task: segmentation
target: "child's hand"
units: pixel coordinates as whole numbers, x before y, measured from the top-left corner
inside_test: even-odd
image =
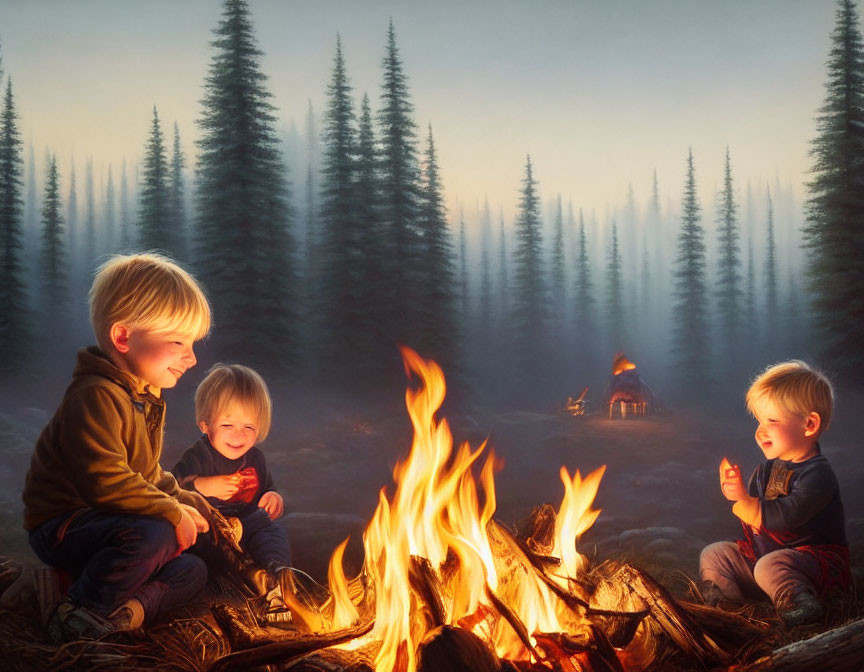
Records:
[[[203,495],[228,501],[239,490],[241,483],[241,478],[238,472],[233,474],[202,477],[195,478],[194,487]]]
[[[178,505],[189,514],[195,524],[197,532],[202,533],[209,531],[209,522],[195,507],[181,503]]]
[[[259,508],[263,508],[268,514],[271,520],[274,520],[282,515],[284,510],[284,505],[282,497],[276,491],[267,491],[261,497],[258,504]]]
[[[749,496],[743,482],[738,465],[733,465],[724,457],[721,462],[719,470],[721,489],[725,497],[731,501],[739,501]]]
[[[181,518],[175,529],[175,534],[179,547],[181,553],[196,543],[198,530],[196,523],[189,512],[187,507],[180,505],[181,514]]]

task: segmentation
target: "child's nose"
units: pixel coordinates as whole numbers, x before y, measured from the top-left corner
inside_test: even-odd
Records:
[[[184,357],[188,363],[188,367],[194,367],[197,363],[197,359],[195,355],[192,347],[190,346],[187,352]]]

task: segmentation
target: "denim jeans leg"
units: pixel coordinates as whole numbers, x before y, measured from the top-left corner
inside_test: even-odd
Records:
[[[268,570],[278,566],[291,566],[291,555],[287,532],[282,525],[272,520],[264,509],[259,509],[241,519],[243,531],[240,543],[242,548],[248,552],[257,565]]]
[[[47,564],[71,571],[75,577],[68,596],[77,604],[87,607],[106,616],[131,597],[135,596],[139,588],[179,553],[173,525],[165,519],[148,516],[109,514],[89,509],[49,521],[31,532],[30,539],[35,552]]]
[[[759,586],[768,594],[772,601],[776,603],[777,598],[787,593],[794,593],[806,591],[818,596],[822,587],[822,573],[819,560],[809,553],[805,553],[792,549],[782,549],[768,553],[760,558],[755,565],[754,572],[755,579]]]
[[[186,552],[169,561],[148,581],[139,587],[135,594],[144,607],[148,621],[167,610],[189,603],[203,590],[207,580],[208,571],[205,562],[198,556]]]
[[[753,576],[753,565],[740,551],[736,543],[729,541],[721,541],[706,546],[702,551],[700,557],[700,579],[712,581],[728,599],[736,601],[744,601],[744,592],[751,592],[758,587]]]

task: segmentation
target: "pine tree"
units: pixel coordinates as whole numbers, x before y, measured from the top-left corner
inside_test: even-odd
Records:
[[[705,382],[708,357],[708,340],[707,295],[705,281],[705,245],[699,205],[696,190],[695,168],[691,149],[688,155],[682,210],[682,222],[677,245],[674,276],[673,334],[674,358],[677,364],[675,371],[683,383],[691,390]]]
[[[508,267],[508,260],[503,212],[500,217],[499,236],[499,274],[500,314],[504,320],[509,315],[510,309],[510,285]]]
[[[416,337],[418,303],[413,295],[412,289],[417,286],[413,271],[417,266],[419,243],[416,225],[419,196],[418,185],[418,164],[416,142],[416,125],[412,118],[413,106],[409,98],[407,77],[404,73],[397,46],[394,26],[391,18],[388,28],[380,108],[377,119],[381,130],[380,179],[382,214],[388,237],[387,266],[386,271],[389,288],[387,325],[393,346],[400,340],[410,345]]]
[[[820,344],[836,366],[852,379],[860,380],[864,372],[864,46],[858,25],[859,17],[854,0],[839,0],[828,67],[827,95],[818,117],[818,133],[813,143],[814,179],[808,184],[810,197],[806,205],[805,246],[810,252],[810,278],[809,289],[817,325],[821,332]]]
[[[281,369],[293,359],[294,347],[291,325],[296,323],[292,298],[295,274],[294,251],[290,229],[293,214],[278,146],[273,105],[258,63],[262,53],[256,45],[246,0],[226,0],[212,46],[214,51],[204,86],[203,111],[198,123],[202,131],[197,177],[196,254],[198,274],[208,291],[221,326],[213,341],[217,350],[271,371]]]
[[[143,249],[161,249],[174,257],[177,253],[177,233],[174,229],[170,210],[169,179],[169,169],[158,112],[154,105],[151,127],[146,145],[140,189],[140,201],[138,223],[138,240]]]
[[[115,252],[117,244],[115,208],[115,191],[112,167],[109,163],[108,170],[108,177],[105,198],[105,238],[104,245],[105,251],[111,252]]]
[[[730,153],[727,146],[725,160],[723,189],[720,195],[717,215],[718,243],[717,311],[722,342],[724,349],[724,360],[728,365],[737,359],[741,342],[742,294],[741,284],[740,235],[737,211],[738,207],[734,198]]]
[[[75,164],[74,158],[70,160],[70,184],[67,202],[67,219],[66,217],[69,254],[74,265],[77,261],[77,257],[80,252],[80,238],[77,225],[77,214],[78,214]]]
[[[582,210],[580,209],[579,218],[574,289],[574,314],[577,351],[582,355],[590,355],[594,338],[594,302],[593,287],[584,218]]]
[[[306,156],[307,160],[305,206],[305,249],[307,272],[315,266],[315,259],[317,240],[317,214],[316,193],[318,186],[316,181],[317,165],[317,132],[314,112],[311,100],[309,100],[306,117]],[[337,52],[341,57],[341,41],[337,33]]]
[[[608,326],[608,335],[611,346],[616,350],[626,349],[625,324],[624,316],[621,258],[618,240],[617,225],[613,219],[606,269],[606,307]]]
[[[491,339],[492,322],[492,297],[493,289],[492,284],[490,254],[491,240],[491,213],[488,198],[484,202],[481,229],[481,271],[479,305],[478,315],[480,326],[480,341],[487,344]]]
[[[418,219],[419,232],[421,237],[421,254],[419,259],[421,327],[416,347],[440,363],[445,370],[453,370],[456,366],[458,338],[456,312],[455,271],[453,263],[454,250],[450,238],[447,216],[432,130],[430,123],[423,160]]]
[[[537,188],[529,155],[526,162],[515,228],[515,236],[512,323],[515,340],[517,363],[522,369],[521,374],[528,373],[525,369],[533,364],[535,356],[542,347],[542,343],[547,315],[547,300],[543,274],[542,229]]]
[[[350,85],[346,71],[340,37],[337,33],[336,51],[331,78],[327,88],[327,101],[323,118],[322,138],[323,144],[320,203],[321,232],[320,247],[317,252],[321,303],[315,307],[321,321],[323,355],[327,368],[344,371],[350,379],[357,378],[355,369],[369,354],[366,350],[368,343],[363,327],[365,306],[361,296],[363,292],[363,255],[357,253],[363,248],[360,237],[362,224],[357,217],[356,209],[361,196],[356,189],[357,140]],[[307,262],[313,244],[307,218]]]
[[[182,149],[178,125],[175,121],[174,126],[172,153],[169,174],[167,178],[167,215],[170,223],[168,228],[172,234],[174,247],[171,251],[178,259],[187,259],[187,244],[185,194],[183,171],[185,164],[185,159]]]
[[[82,256],[88,269],[92,266],[98,255],[96,247],[95,197],[94,190],[93,167],[93,162],[92,157],[87,159],[85,166],[85,209],[84,232],[82,244]]]
[[[778,284],[777,273],[776,243],[773,210],[773,204],[769,190],[767,194],[766,254],[765,261],[765,308],[766,320],[769,325],[776,324],[779,313]]]
[[[0,352],[4,353],[0,361],[0,371],[11,371],[20,366],[29,335],[28,299],[23,278],[21,217],[22,213],[23,168],[22,145],[17,124],[18,116],[15,109],[11,77],[7,83],[0,120]]]
[[[60,178],[55,155],[50,155],[46,169],[43,205],[42,210],[41,256],[40,264],[43,312],[51,315],[55,323],[57,315],[64,312],[67,298],[65,270],[67,261],[63,241],[63,218],[61,214]]]
[[[33,256],[37,247],[39,223],[36,169],[35,149],[31,140],[28,147],[27,172],[27,187],[25,205],[24,228],[26,233],[24,245],[25,257]]]
[[[120,205],[120,232],[119,249],[124,252],[128,252],[132,247],[132,225],[130,215],[128,182],[127,178],[126,159],[124,158],[122,162],[121,170]]]
[[[558,194],[555,206],[551,261],[552,312],[557,318],[559,325],[563,323],[563,317],[565,298],[565,288],[566,278],[565,267],[563,215],[561,195]]]
[[[389,279],[386,275],[387,233],[382,220],[381,194],[379,174],[379,159],[369,96],[364,93],[361,103],[357,135],[356,171],[354,187],[355,223],[359,248],[365,251],[361,258],[358,302],[362,307],[364,319],[360,335],[364,339],[362,352],[367,352],[370,365],[376,374],[392,374],[394,361],[397,355],[387,333],[381,329],[386,326],[390,308],[386,303],[389,294]]]
[[[459,237],[459,257],[460,261],[459,284],[459,293],[461,309],[460,312],[463,323],[467,321],[469,316],[470,295],[467,252],[467,238],[464,217],[464,213],[460,210]]]

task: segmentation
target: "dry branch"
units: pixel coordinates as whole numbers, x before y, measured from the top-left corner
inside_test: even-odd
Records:
[[[785,646],[749,664],[728,667],[729,672],[812,672],[816,670],[831,670],[831,672],[860,672],[864,667],[864,619],[860,619],[835,629]]]

